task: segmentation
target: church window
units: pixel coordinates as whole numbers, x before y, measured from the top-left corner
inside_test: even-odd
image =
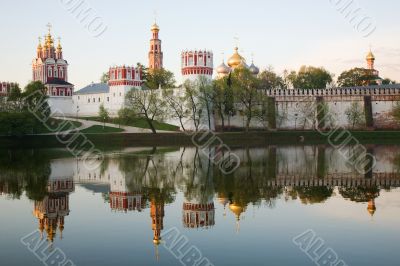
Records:
[[[98,102],[101,102],[101,100],[102,99],[98,98]]]
[[[123,96],[122,95],[120,91],[119,96]]]
[[[93,103],[95,103],[95,98],[93,98]]]
[[[107,102],[109,102],[109,97],[107,97]]]
[[[64,96],[64,89],[63,89],[61,90],[60,91],[60,96]]]
[[[90,98],[88,98],[88,103],[90,103]]]
[[[57,68],[55,68],[54,73],[54,77],[58,78],[56,77],[58,77],[58,73]]]
[[[52,72],[50,66],[48,69],[48,77],[51,77],[52,76]]]

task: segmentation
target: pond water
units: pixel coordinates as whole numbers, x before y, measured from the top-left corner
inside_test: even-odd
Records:
[[[63,150],[0,150],[0,251],[1,265],[55,265],[58,259],[69,265],[305,265],[314,265],[313,259],[320,265],[329,260],[339,265],[399,265],[400,217],[400,146],[385,146],[371,145],[367,150],[376,158],[372,168],[364,172],[358,171],[343,153],[328,146],[274,146],[254,148],[238,148],[231,151],[240,158],[240,166],[232,173],[226,174],[210,159],[215,149],[201,150],[192,147],[134,148],[107,152],[104,160],[92,159],[89,169],[87,162],[76,159]],[[350,154],[353,147],[347,147]]]

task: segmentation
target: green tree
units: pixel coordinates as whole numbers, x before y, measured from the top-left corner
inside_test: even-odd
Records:
[[[193,82],[188,80],[183,84],[184,92],[184,96],[185,106],[189,111],[189,117],[190,119],[193,123],[196,133],[199,129],[202,115],[202,107],[200,99],[200,94],[195,82]]]
[[[274,89],[281,89],[285,88],[284,80],[274,72],[272,68],[269,68],[269,69],[262,71],[258,76],[258,77],[260,80],[260,87],[265,90]]]
[[[184,125],[183,120],[189,116],[189,111],[186,106],[185,103],[185,96],[180,94],[176,95],[172,89],[167,89],[163,91],[163,96],[165,100],[167,106],[168,112],[168,116],[174,119],[178,119],[180,123],[181,127],[183,131],[187,131]]]
[[[26,86],[23,94],[22,95],[24,103],[25,108],[32,113],[35,113],[37,118],[42,122],[46,122],[50,116],[51,112],[50,108],[47,101],[48,97],[46,93],[47,89],[41,81],[35,81],[30,83]]]
[[[110,79],[109,72],[104,72],[101,77],[100,80],[101,83],[108,83]]]
[[[210,130],[212,129],[211,120],[213,106],[214,92],[212,85],[212,82],[208,80],[205,76],[199,76],[197,80],[196,81],[196,87],[198,88],[199,92],[199,98],[201,102],[201,107],[205,109],[207,117],[208,127]]]
[[[145,84],[146,87],[150,89],[159,89],[160,87],[163,89],[169,89],[175,87],[175,81],[174,74],[171,72],[167,70],[163,69],[156,69],[148,72],[144,78]]]
[[[165,115],[166,104],[164,100],[161,98],[159,90],[152,89],[148,89],[140,90],[133,89],[128,92],[126,96],[127,104],[127,108],[131,109],[137,116],[143,117],[148,124],[153,133],[156,134],[155,122],[158,120],[162,121]]]
[[[388,79],[390,78],[386,78],[382,80],[382,84],[385,85],[396,84],[396,81],[394,80]]]
[[[363,126],[361,125],[365,124],[365,118],[364,111],[358,102],[352,102],[349,108],[346,109],[345,113],[347,117],[347,120],[349,124],[354,130],[355,126]]]
[[[256,109],[258,108],[260,94],[259,90],[260,84],[258,79],[252,75],[252,74],[248,69],[244,68],[237,68],[233,73],[232,77],[233,83],[233,88],[235,96],[236,101],[242,104],[244,110],[244,114],[246,118],[246,132],[249,132],[250,124],[256,113]]]
[[[287,76],[287,80],[288,79],[295,89],[323,89],[327,87],[333,80],[333,75],[326,70],[322,67],[302,66],[297,73],[293,71]]]
[[[377,85],[376,81],[377,77],[372,74],[370,70],[363,68],[354,68],[349,70],[348,70],[341,73],[338,78],[337,83],[339,87],[353,87],[360,86],[373,85]]]
[[[108,121],[110,117],[109,118],[109,113],[105,107],[104,108],[104,104],[101,104],[99,108],[99,116],[100,118],[103,122],[103,128],[104,130],[106,121]]]

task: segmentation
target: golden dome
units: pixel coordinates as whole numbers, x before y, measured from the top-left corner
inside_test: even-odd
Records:
[[[151,28],[151,31],[159,31],[160,30],[159,26],[155,23],[154,23]]]
[[[368,60],[375,60],[375,57],[373,53],[371,52],[373,51],[369,51],[369,52],[366,58]]]
[[[161,242],[161,240],[159,239],[153,239],[153,243],[156,245],[159,245]]]
[[[234,213],[238,221],[240,219],[240,215],[245,211],[245,208],[239,205],[240,204],[233,203],[229,205],[229,209]]]
[[[62,50],[61,42],[59,38],[58,41],[57,50],[60,51]]]
[[[41,38],[39,36],[39,43],[37,48],[38,50],[42,50]]]
[[[244,62],[244,58],[238,53],[238,47],[235,47],[235,51],[233,55],[232,55],[228,61],[228,65],[232,68],[235,68],[240,65],[243,60]]]

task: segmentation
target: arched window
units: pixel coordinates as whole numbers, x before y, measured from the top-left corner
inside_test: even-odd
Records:
[[[58,71],[56,67],[54,70],[54,77],[57,78],[58,76]]]
[[[52,77],[52,71],[50,66],[48,69],[48,77]]]

